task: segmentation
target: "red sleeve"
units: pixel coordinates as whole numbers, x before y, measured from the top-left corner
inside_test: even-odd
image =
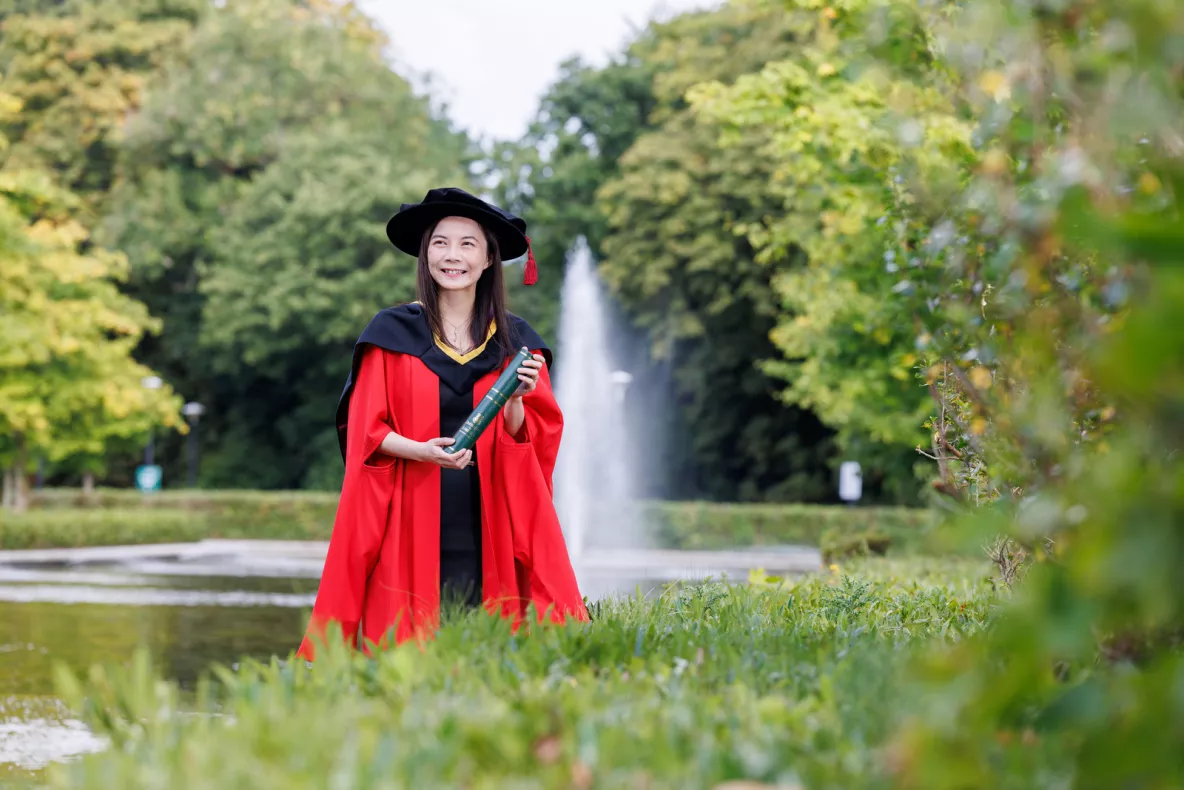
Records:
[[[552,619],[558,623],[568,616],[586,621],[587,615],[553,500],[553,475],[563,427],[563,417],[552,390],[548,370],[544,367],[535,391],[524,397],[525,425],[523,440],[517,441],[504,430],[499,431],[498,463],[494,467],[494,483],[504,494],[510,520],[515,560],[520,568],[518,583],[520,597],[533,603],[540,618],[549,611]]]
[[[543,365],[535,391],[522,398],[525,416],[524,425],[517,440],[505,431],[500,432],[504,442],[528,446],[532,449],[549,494],[553,496],[553,475],[563,429],[563,415],[554,396],[547,366]]]
[[[372,347],[364,352],[349,403],[345,477],[322,575],[308,630],[298,652],[302,658],[313,660],[314,640],[323,640],[330,622],[338,623],[349,645],[355,645],[363,608],[366,581],[375,565],[386,527],[386,517],[394,489],[394,478],[389,467],[397,460],[387,456],[371,459],[384,438],[393,428],[389,412],[385,381],[385,353],[380,349]]]
[[[346,451],[346,463],[347,469],[356,464],[368,463],[389,463],[393,457],[371,460],[386,436],[393,430],[386,387],[385,351],[373,346],[367,346],[363,353],[349,405]]]

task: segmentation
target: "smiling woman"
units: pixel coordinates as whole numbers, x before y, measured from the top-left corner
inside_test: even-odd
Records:
[[[405,204],[387,225],[388,237],[397,248],[417,258],[417,301],[385,309],[373,318],[355,344],[351,373],[338,406],[336,424],[346,472],[320,588],[300,654],[311,660],[332,622],[352,645],[363,639],[378,644],[430,637],[439,621],[442,598],[520,622],[532,607],[558,621],[587,618],[552,500],[552,476],[562,431],[562,416],[550,387],[551,350],[526,321],[507,312],[502,260],[531,254],[524,221],[459,189],[432,189],[421,203]],[[444,448],[522,345],[533,353],[516,371],[521,385],[472,448],[448,454]],[[538,278],[531,255],[524,276],[528,285]]]
[[[444,218],[435,223],[423,234],[417,278],[419,302],[436,337],[443,337],[448,347],[463,355],[482,343],[496,324],[507,325],[503,278],[501,270],[502,258],[496,235],[468,217],[453,216]],[[499,345],[510,340],[506,332],[497,338]],[[503,352],[512,353],[510,348],[502,347]]]

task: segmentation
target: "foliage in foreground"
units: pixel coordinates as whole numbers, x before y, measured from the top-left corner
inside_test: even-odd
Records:
[[[985,787],[1005,781],[1008,772],[980,745],[1017,726],[1076,743],[1070,783],[1090,787],[1178,787],[1184,784],[1184,588],[1177,582],[1184,553],[1184,349],[1181,198],[1184,194],[1184,47],[1184,5],[1153,0],[978,0],[916,4],[860,0],[821,8],[809,0],[758,0],[809,17],[829,34],[791,59],[731,85],[700,86],[692,103],[739,134],[755,127],[772,134],[772,147],[784,165],[787,206],[817,211],[778,214],[748,235],[767,255],[794,243],[811,253],[809,268],[780,282],[788,309],[774,337],[795,363],[787,370],[801,395],[876,377],[883,350],[855,356],[849,343],[835,342],[834,328],[891,328],[897,359],[920,374],[934,403],[929,432],[937,489],[964,503],[998,502],[975,520],[987,532],[1001,533],[999,564],[1018,584],[1018,600],[991,635],[937,656],[924,673],[925,713],[895,740],[904,783],[929,786],[950,775],[977,777]],[[1077,684],[1067,667],[1096,665],[1108,668]],[[872,381],[853,390],[868,406],[882,402]],[[863,302],[871,309],[856,317],[838,308]],[[1024,577],[1033,557],[1043,561]]]
[[[878,752],[908,701],[894,682],[910,657],[934,640],[955,642],[986,627],[994,600],[976,565],[930,572],[925,582],[864,579],[836,574],[787,586],[766,578],[747,588],[713,584],[670,590],[653,600],[616,601],[593,607],[593,623],[513,636],[503,624],[480,615],[453,619],[424,650],[409,645],[370,659],[325,654],[310,670],[302,663],[247,664],[199,687],[193,700],[183,701],[174,685],[158,682],[142,656],[126,671],[94,671],[82,684],[62,674],[63,695],[114,748],[52,772],[55,787],[414,787],[699,788],[738,778],[810,788],[875,786],[884,780],[884,756]],[[1005,758],[1017,749],[996,747]]]

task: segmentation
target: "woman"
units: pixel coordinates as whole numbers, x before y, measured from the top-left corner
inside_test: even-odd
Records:
[[[550,387],[551,351],[527,322],[506,312],[502,260],[530,253],[524,221],[457,188],[432,189],[420,204],[404,204],[386,228],[395,247],[418,258],[417,302],[381,310],[355,344],[351,373],[338,406],[336,423],[346,471],[334,527],[310,624],[298,654],[310,661],[330,622],[337,622],[350,646],[430,637],[438,623],[442,596],[519,622],[529,606],[557,621],[587,618],[552,501],[552,475],[562,430],[562,416]],[[449,454],[443,448],[523,344],[534,353],[517,371],[521,385],[472,449]],[[538,277],[530,254],[524,280],[531,285]]]

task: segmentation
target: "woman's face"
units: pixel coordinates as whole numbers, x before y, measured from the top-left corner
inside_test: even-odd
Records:
[[[477,221],[461,217],[447,217],[437,224],[428,242],[427,259],[430,275],[440,288],[446,290],[463,290],[475,287],[483,271],[491,265],[485,233]]]

